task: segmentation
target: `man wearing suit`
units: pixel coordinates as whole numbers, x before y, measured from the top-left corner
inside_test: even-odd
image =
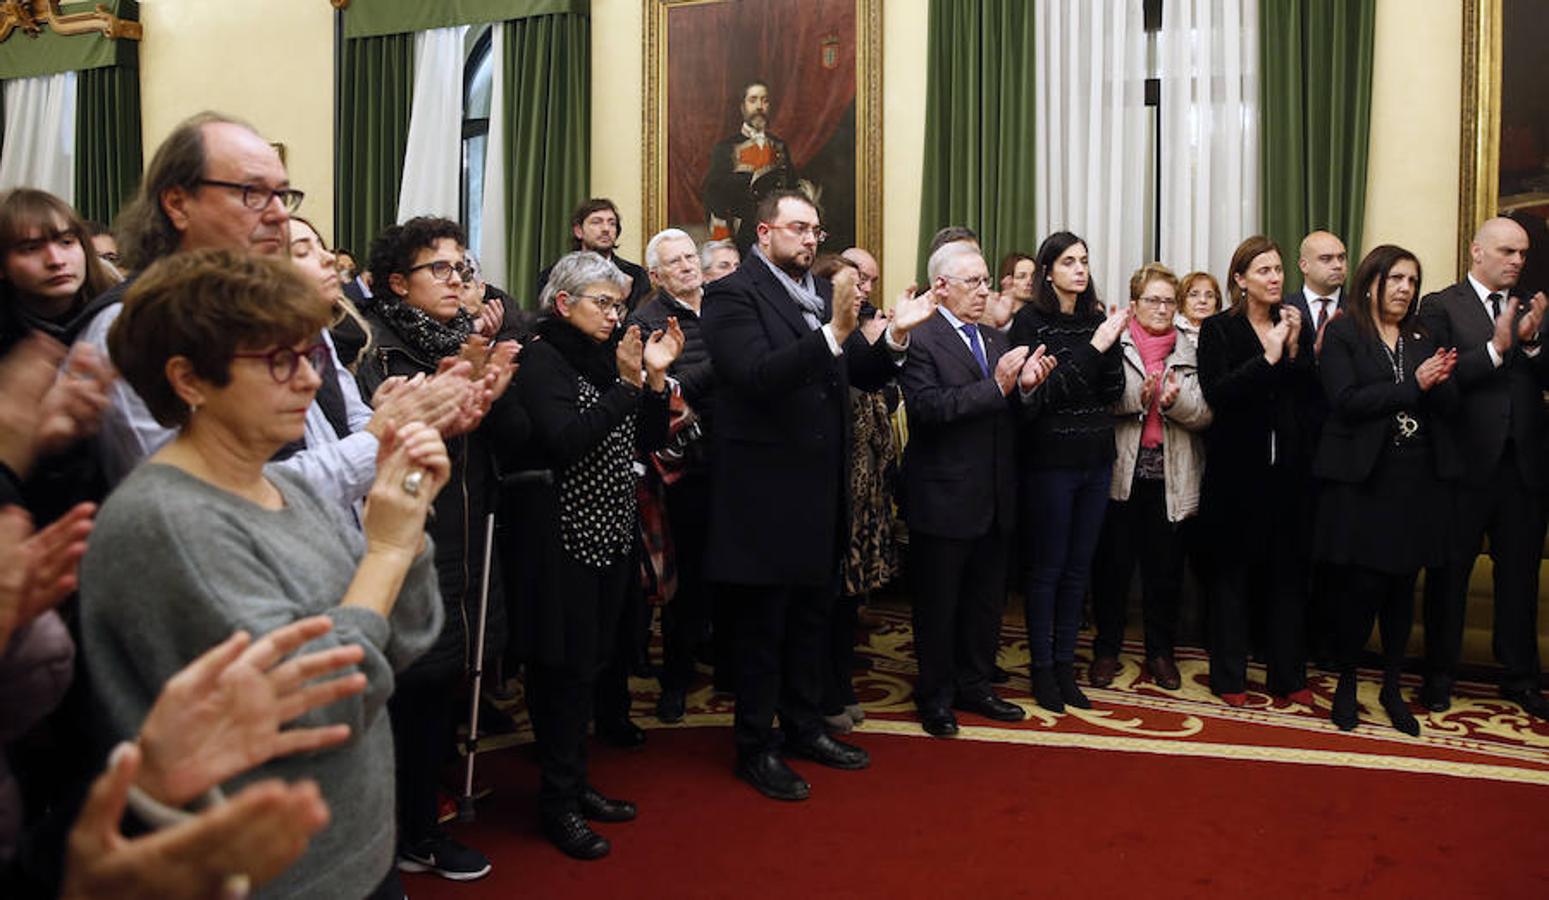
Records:
[[[1347,276],[1347,250],[1339,237],[1327,231],[1317,230],[1306,235],[1300,246],[1298,265],[1303,277],[1302,291],[1285,298],[1301,311],[1304,322],[1310,326],[1313,335],[1344,305],[1343,287]]]
[[[1461,408],[1452,425],[1465,468],[1459,487],[1456,520],[1458,560],[1443,571],[1428,571],[1424,611],[1428,667],[1421,701],[1432,711],[1447,710],[1459,656],[1469,578],[1483,536],[1487,535],[1494,568],[1494,652],[1504,671],[1500,693],[1535,717],[1549,720],[1549,705],[1540,694],[1537,643],[1538,568],[1545,531],[1541,494],[1546,482],[1542,466],[1546,425],[1541,396],[1549,362],[1538,345],[1546,301],[1541,293],[1526,301],[1513,295],[1529,243],[1525,231],[1510,219],[1496,218],[1482,224],[1471,243],[1471,267],[1465,280],[1422,299],[1418,315],[1442,348],[1456,348],[1458,360],[1454,376],[1461,392]]]
[[[1023,709],[996,696],[991,686],[1004,593],[1008,546],[1015,520],[1014,411],[1053,367],[1054,359],[1023,346],[1009,351],[1005,334],[980,324],[990,293],[990,278],[983,256],[970,243],[960,242],[943,245],[930,257],[927,270],[938,311],[912,334],[907,360],[899,376],[912,433],[904,461],[904,507],[910,533],[911,570],[915,587],[913,614],[915,653],[920,667],[914,697],[924,731],[936,737],[951,736],[959,731],[952,707],[1006,722],[1021,721]]]
[[[870,764],[865,751],[827,736],[821,718],[822,661],[830,609],[839,588],[839,549],[845,525],[849,385],[873,391],[894,376],[910,331],[932,313],[935,302],[928,296],[899,302],[886,335],[869,345],[858,331],[858,301],[853,270],[842,270],[831,285],[808,271],[823,236],[816,207],[799,191],[784,190],[767,195],[757,210],[757,242],[739,270],[707,286],[702,327],[717,377],[711,473],[711,525],[705,577],[720,585],[716,596],[737,610],[738,681],[734,733],[738,753],[737,774],[770,798],[804,800],[811,788],[780,759],[781,737],[772,726],[778,710],[785,751],[837,768],[858,769]]]

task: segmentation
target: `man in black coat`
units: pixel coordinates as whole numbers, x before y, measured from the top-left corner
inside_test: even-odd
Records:
[[[920,666],[914,697],[923,728],[933,736],[949,736],[959,731],[952,706],[1007,723],[1023,719],[1023,709],[996,696],[991,685],[1002,612],[1008,547],[1015,523],[1015,410],[1052,368],[1055,359],[1021,346],[1011,350],[1004,332],[979,324],[990,294],[990,277],[983,256],[970,244],[961,242],[944,245],[931,256],[927,269],[938,312],[912,333],[907,360],[899,376],[911,429],[904,462],[904,507],[910,533],[911,572],[915,587],[913,614],[915,652]]]
[[[571,217],[572,251],[585,250],[595,252],[614,263],[633,283],[626,301],[629,310],[633,311],[643,298],[651,292],[650,278],[644,268],[616,254],[616,243],[622,232],[622,221],[614,202],[607,198],[590,198],[578,206]],[[538,272],[533,301],[543,294],[552,266]]]
[[[1504,669],[1500,693],[1535,717],[1549,720],[1549,705],[1539,692],[1540,667],[1537,646],[1538,573],[1545,530],[1542,495],[1546,482],[1542,466],[1547,430],[1541,392],[1549,376],[1549,360],[1538,346],[1547,301],[1541,292],[1529,299],[1513,295],[1529,243],[1524,229],[1507,218],[1494,218],[1482,224],[1471,243],[1471,267],[1465,280],[1422,298],[1418,316],[1441,347],[1459,351],[1455,374],[1462,396],[1454,433],[1465,467],[1458,494],[1456,532],[1459,539],[1457,561],[1445,571],[1428,571],[1424,613],[1428,667],[1421,701],[1434,712],[1447,710],[1460,652],[1469,579],[1483,537],[1487,535],[1494,568],[1494,651]]]
[[[758,210],[757,243],[741,269],[711,284],[705,297],[703,327],[717,376],[712,459],[711,527],[705,576],[718,584],[717,597],[738,609],[738,678],[735,728],[739,775],[771,798],[804,800],[810,787],[783,762],[773,722],[778,708],[786,751],[838,768],[857,769],[870,764],[865,750],[836,741],[824,732],[820,715],[822,656],[829,612],[839,587],[839,551],[845,520],[849,385],[874,391],[894,375],[910,331],[933,312],[931,295],[899,302],[886,335],[869,346],[858,331],[858,301],[853,270],[843,270],[832,285],[809,272],[822,234],[817,208],[799,191],[779,191],[765,198]]]

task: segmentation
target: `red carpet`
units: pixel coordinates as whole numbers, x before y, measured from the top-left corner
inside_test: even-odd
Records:
[[[1549,895],[1549,788],[1454,777],[1277,763],[1161,756],[882,735],[857,735],[874,759],[871,770],[850,774],[797,763],[814,788],[810,801],[788,805],[765,799],[731,776],[730,734],[719,727],[652,731],[647,748],[634,754],[602,748],[594,756],[594,781],[601,789],[638,802],[643,814],[635,823],[599,827],[616,843],[611,857],[595,863],[573,862],[545,844],[535,824],[536,769],[525,748],[482,756],[483,775],[497,792],[480,806],[478,823],[452,826],[452,834],[490,854],[496,869],[480,883],[456,884],[425,875],[405,878],[411,898],[550,897],[857,897],[1180,896],[1541,897]]]

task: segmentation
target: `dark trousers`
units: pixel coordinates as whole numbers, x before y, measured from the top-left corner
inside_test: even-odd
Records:
[[[1117,657],[1121,651],[1125,632],[1130,587],[1137,562],[1141,573],[1145,652],[1147,657],[1172,657],[1177,633],[1184,561],[1184,544],[1179,527],[1168,521],[1163,480],[1135,479],[1128,501],[1110,501],[1099,541],[1093,579],[1093,602],[1096,631],[1094,654],[1099,657]]]
[[[695,650],[709,629],[710,603],[703,571],[708,532],[709,500],[709,480],[707,474],[690,472],[666,488],[665,504],[676,556],[677,590],[672,600],[664,606],[661,615],[664,659],[660,682],[662,689],[687,690],[695,676]]]
[[[400,844],[412,845],[432,835],[437,825],[437,792],[441,770],[453,745],[455,715],[466,699],[457,697],[458,678],[415,678],[411,675],[399,680],[388,703],[390,721],[394,736],[395,768]]]
[[[1031,564],[1025,596],[1025,604],[1031,661],[1034,668],[1073,662],[1084,597],[1108,499],[1112,466],[1105,465],[1086,469],[1050,469],[1030,471],[1024,478],[1022,511],[1032,519],[1029,530]]]
[[[1509,446],[1488,485],[1460,484],[1457,494],[1457,561],[1445,568],[1428,570],[1424,607],[1424,621],[1428,680],[1451,687],[1459,663],[1470,575],[1483,538],[1488,535],[1490,557],[1493,563],[1494,655],[1504,670],[1500,686],[1508,690],[1539,690],[1540,666],[1537,643],[1538,580],[1545,526],[1540,495],[1523,483],[1514,454]]]
[[[1375,622],[1379,621],[1384,671],[1396,676],[1401,670],[1413,619],[1413,594],[1417,573],[1391,574],[1360,566],[1342,566],[1333,570],[1331,579],[1338,587],[1339,596],[1336,659],[1341,672],[1354,672]]]
[[[778,749],[781,740],[773,725],[777,713],[786,739],[800,742],[820,734],[824,654],[828,647],[828,622],[836,587],[718,585],[715,592],[738,610],[737,652],[738,680],[733,736],[740,756]]]
[[[991,679],[995,663],[1000,620],[1004,609],[1008,538],[994,531],[977,539],[954,539],[912,532],[910,536],[910,569],[915,587],[912,614],[915,653],[920,671],[915,686],[915,704],[922,708],[948,708],[956,697],[981,697],[991,692]]]
[[[1217,694],[1245,692],[1249,645],[1250,611],[1260,605],[1267,628],[1265,651],[1268,691],[1282,696],[1306,687],[1305,588],[1306,560],[1291,548],[1271,551],[1267,558],[1245,558],[1216,552],[1208,568],[1206,593],[1209,599],[1209,644],[1211,688]]]
[[[824,716],[837,715],[858,702],[853,686],[859,609],[862,599],[859,595],[840,594],[835,600],[829,619],[827,648],[820,708]]]
[[[530,663],[527,667],[527,696],[540,764],[540,810],[547,818],[578,811],[579,797],[587,782],[587,753],[586,732],[592,716],[596,685],[589,673],[570,667]]]

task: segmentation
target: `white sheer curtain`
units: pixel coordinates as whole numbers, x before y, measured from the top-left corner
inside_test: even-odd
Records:
[[[1206,269],[1224,282],[1232,251],[1242,240],[1260,230],[1260,145],[1258,0],[1166,0],[1158,54],[1162,81],[1161,164],[1161,259],[1180,273]]]
[[[1035,0],[1036,157],[1036,226],[1040,239],[1057,230],[1070,230],[1086,240],[1097,294],[1104,304],[1127,302],[1127,277],[1148,259],[1145,220],[1147,181],[1147,111],[1144,105],[1146,46],[1140,1]]]
[[[469,210],[470,216],[479,215],[481,225],[480,260],[485,279],[503,287],[507,287],[508,241],[506,231],[504,119],[505,113],[503,74],[504,25],[497,23],[491,27],[491,94],[488,132],[485,147],[483,178],[482,206],[480,210]]]
[[[462,105],[465,25],[419,32],[415,38],[415,80],[408,138],[398,208],[399,223],[418,215],[436,215],[456,220],[459,216],[462,137]]]
[[[0,158],[0,191],[24,186],[48,191],[73,205],[77,85],[74,71],[52,75],[10,80],[5,83],[5,113],[3,154]]]

